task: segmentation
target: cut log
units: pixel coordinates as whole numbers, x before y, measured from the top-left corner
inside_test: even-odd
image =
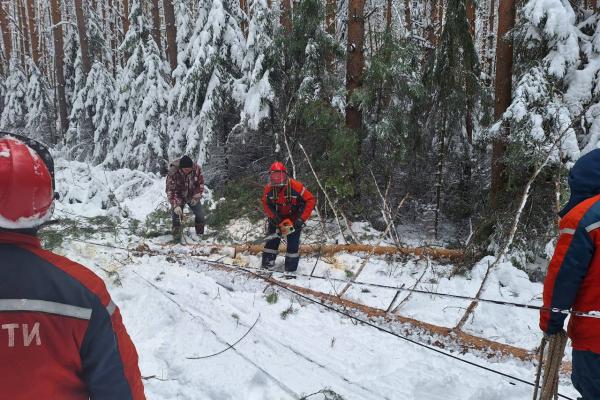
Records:
[[[426,256],[431,258],[452,261],[461,260],[464,256],[464,252],[460,250],[447,249],[443,248],[425,247],[414,248],[410,247],[382,246],[374,246],[366,244],[324,245],[304,245],[300,246],[300,253],[304,255],[313,254],[320,254],[324,256],[331,256],[340,253],[372,253],[378,255],[412,255],[422,257]],[[257,254],[262,253],[264,246],[262,245],[241,245],[235,246],[236,253],[248,253]],[[286,247],[281,245],[280,250],[281,254],[285,254]]]

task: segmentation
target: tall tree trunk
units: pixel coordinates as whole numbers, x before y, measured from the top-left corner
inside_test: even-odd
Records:
[[[469,31],[473,39],[473,40],[475,44],[475,32],[476,14],[476,10],[474,0],[466,0],[466,12],[469,25]]]
[[[346,72],[347,105],[346,108],[346,126],[351,129],[355,130],[359,135],[362,140],[362,116],[359,108],[350,104],[350,99],[354,91],[362,86],[363,72],[365,60],[364,59],[364,12],[365,0],[350,0],[348,6],[348,24]]]
[[[122,16],[123,35],[124,37],[129,29],[130,20],[129,22],[129,5],[128,0],[122,0],[123,11]]]
[[[410,0],[404,0],[404,19],[406,34],[408,36],[410,36],[412,32],[412,22],[411,15]]]
[[[32,57],[35,64],[39,67],[39,63],[41,56],[39,35],[38,28],[36,13],[35,0],[27,0],[28,4],[28,20],[29,30],[31,37]]]
[[[494,68],[494,38],[496,14],[498,10],[497,5],[495,0],[490,0],[490,6],[488,18],[488,32],[485,38],[485,53],[487,56],[487,63],[489,70],[488,74],[491,78]],[[496,38],[498,42],[498,36],[501,32],[496,32]],[[513,0],[510,0],[511,4],[513,3]]]
[[[443,4],[443,0],[431,0],[430,20],[430,24],[427,28],[428,38],[429,43],[434,47],[436,47],[440,32],[441,27],[441,23]]]
[[[386,31],[387,33],[391,33],[392,25],[392,0],[387,0],[386,15]]]
[[[495,93],[495,104],[494,115],[496,120],[500,119],[510,104],[512,96],[512,76],[513,54],[513,44],[512,39],[506,35],[514,26],[515,19],[514,0],[501,0],[499,8],[498,28],[497,37]],[[492,159],[492,178],[490,194],[492,208],[496,209],[500,205],[501,195],[506,186],[506,166],[503,159],[506,149],[504,139],[508,134],[509,126],[503,126],[500,138],[496,139],[493,144]]]
[[[21,42],[20,40],[21,48],[21,60],[23,68],[25,69],[27,68],[26,61],[25,57],[30,54],[29,35],[29,31],[26,19],[26,10],[23,1],[25,0],[18,0],[18,4],[19,24],[19,28],[21,35]]]
[[[8,19],[8,12],[6,11],[2,2],[0,2],[0,30],[2,31],[3,47],[4,57],[7,64],[8,64],[11,58],[12,54],[12,31]]]
[[[239,0],[240,5],[240,9],[242,10],[244,18],[241,22],[241,28],[245,38],[247,39],[248,35],[249,21],[250,17],[248,5],[248,1],[246,0]]]
[[[166,32],[167,44],[167,49],[166,53],[170,63],[171,69],[174,70],[177,66],[177,59],[176,26],[175,21],[174,8],[172,0],[163,0],[163,5],[164,11]]]
[[[469,27],[469,31],[474,43],[476,43],[475,38],[475,34],[476,12],[474,0],[466,0],[466,11]],[[473,133],[474,123],[473,125],[472,103],[471,99],[467,99],[467,107],[465,117],[466,119],[465,124],[467,136],[467,140],[469,144],[473,144]]]
[[[112,70],[112,74],[114,78],[116,75],[116,67],[117,59],[116,55],[117,51],[116,39],[117,35],[116,33],[115,14],[113,7],[113,0],[108,0],[108,9],[107,13],[108,23],[109,36],[110,40],[109,40],[111,56]]]
[[[334,38],[336,34],[336,0],[326,0],[325,17],[326,28],[326,32]],[[335,70],[335,61],[334,56],[331,51],[326,54],[326,64],[329,71],[331,72]]]
[[[152,36],[158,47],[160,53],[162,54],[162,50],[161,27],[160,15],[159,4],[159,0],[152,0],[152,10],[151,10],[153,22]]]
[[[336,0],[326,0],[326,30],[330,35],[335,36],[336,32],[336,6],[337,8]]]
[[[53,29],[54,57],[54,61],[56,81],[56,86],[58,101],[58,106],[60,122],[60,132],[64,135],[68,128],[68,122],[67,107],[65,91],[66,84],[64,74],[64,52],[62,20],[60,0],[51,0],[50,4],[51,8],[51,17]]]
[[[281,3],[281,10],[280,23],[283,28],[284,28],[285,32],[290,33],[292,30],[291,4],[291,0],[282,0]]]
[[[86,30],[86,23],[84,14],[83,3],[82,5],[83,0],[74,0],[75,6],[75,10],[79,40],[82,62],[83,71],[85,76],[89,74],[91,67],[89,52],[89,45]]]

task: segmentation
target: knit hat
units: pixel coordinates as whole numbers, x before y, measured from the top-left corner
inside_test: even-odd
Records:
[[[194,164],[192,160],[189,156],[185,155],[180,159],[179,166],[181,168],[193,168]]]

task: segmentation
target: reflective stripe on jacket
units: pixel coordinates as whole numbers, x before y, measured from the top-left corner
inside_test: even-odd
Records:
[[[39,240],[32,236],[0,231],[0,326],[0,397],[13,400],[48,399],[75,400],[141,400],[145,399],[136,350],[123,324],[119,308],[113,303],[102,280],[88,269],[63,257],[41,249]]]
[[[583,201],[568,211],[560,221],[560,235],[545,279],[543,296],[544,306],[565,310],[571,309],[583,312],[600,311],[600,251],[596,251],[600,246],[600,196],[596,196]],[[600,353],[600,319],[571,315],[568,332],[572,340],[574,349]],[[542,311],[540,318],[540,328],[547,333],[555,333],[562,328],[566,317],[564,313]]]
[[[277,222],[284,218],[290,218],[293,222],[300,217],[305,223],[310,216],[316,204],[316,200],[312,193],[301,183],[293,179],[289,179],[288,185],[281,187],[274,187],[267,185],[264,190],[262,201],[264,210],[270,220]]]

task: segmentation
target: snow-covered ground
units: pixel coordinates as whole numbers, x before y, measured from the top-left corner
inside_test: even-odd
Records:
[[[530,387],[427,350],[365,325],[353,323],[350,319],[242,274],[217,270],[196,258],[140,254],[67,239],[56,250],[91,268],[105,280],[115,301],[121,308],[125,323],[137,346],[148,399],[298,399],[327,388],[347,399],[467,399],[471,400],[526,399],[532,397]],[[58,160],[58,189],[62,196],[55,215],[88,224],[90,217],[106,216],[119,217],[122,224],[113,232],[87,233],[85,241],[134,248],[143,242],[151,248],[161,248],[169,237],[146,239],[124,228],[124,221],[144,220],[148,214],[165,205],[164,180],[156,176],[125,170],[111,172],[81,164]],[[491,258],[484,259],[466,276],[452,275],[454,266],[427,259],[372,257],[358,278],[361,282],[410,287],[469,296],[476,294]],[[474,335],[526,349],[535,349],[540,339],[536,311],[480,303],[463,330]],[[332,257],[304,257],[299,272],[333,279],[311,279],[301,276],[293,283],[331,294],[339,293],[349,275],[357,272],[365,255],[341,254]],[[405,293],[395,302],[398,314],[445,327],[454,327],[463,314],[469,302],[414,293],[404,302]],[[541,284],[531,282],[525,273],[508,263],[501,263],[490,275],[482,297],[521,303],[540,304]],[[465,359],[529,381],[534,381],[535,364],[509,359],[489,359],[482,354],[461,354]],[[377,308],[387,309],[395,294],[393,290],[354,284],[344,297]],[[239,221],[228,228],[234,241],[259,237],[262,231],[247,221]],[[252,267],[258,267],[259,257],[245,254],[233,259],[215,253],[211,258]],[[362,223],[353,228],[367,240],[378,241],[378,233]],[[318,223],[312,222],[306,241],[320,242]],[[575,399],[576,393],[566,378],[562,380],[561,392]],[[248,335],[231,349],[209,358],[189,359],[212,355],[225,349],[249,331]],[[183,255],[190,249],[176,245],[168,248]],[[324,394],[307,397],[324,400]]]

